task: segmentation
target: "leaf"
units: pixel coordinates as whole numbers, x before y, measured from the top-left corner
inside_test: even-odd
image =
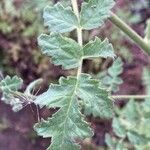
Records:
[[[38,79],[30,83],[28,87],[26,89],[24,93],[18,91],[21,87],[23,83],[23,80],[20,78],[16,76],[12,77],[12,78],[8,76],[6,76],[0,83],[0,87],[2,91],[2,96],[1,100],[7,104],[11,105],[13,111],[15,112],[19,111],[29,104],[33,103],[33,102],[35,98],[35,94],[34,96],[32,90],[34,89],[35,91],[35,87],[40,84],[43,80],[42,79]]]
[[[59,34],[54,34],[48,35],[42,34],[38,39],[38,43],[41,48],[43,53],[48,55],[52,57],[52,60],[55,65],[61,65],[66,69],[70,69],[78,67],[82,56],[82,52],[81,48],[78,43],[77,43],[73,40],[69,38],[64,37]]]
[[[87,137],[91,137],[92,135],[92,133],[88,125],[83,119],[83,117],[79,110],[79,107],[77,103],[76,99],[72,99],[73,101],[72,103],[67,105],[61,108],[58,112],[54,114],[52,118],[50,118],[46,121],[42,120],[43,121],[35,125],[35,130],[37,131],[38,135],[42,135],[44,137],[52,137],[52,143],[50,147],[47,149],[54,150],[58,150],[62,149],[69,150],[74,150],[79,149],[79,146],[76,144],[74,144],[76,138],[79,138],[83,139]],[[69,108],[70,106],[71,108],[71,109]]]
[[[136,150],[150,150],[150,143],[149,143],[145,145],[138,145],[134,146],[136,147]]]
[[[86,2],[85,1],[82,5],[81,11],[80,24],[82,28],[88,30],[96,28],[100,26],[104,23],[104,20],[108,18],[110,15],[110,10],[114,5],[114,0],[90,0],[88,3]]]
[[[140,121],[138,128],[137,126],[136,131],[140,134],[145,135],[145,137],[150,138],[150,131],[149,133],[150,129],[150,118],[141,118],[141,123]]]
[[[144,145],[148,143],[149,139],[148,139],[143,135],[138,134],[134,132],[128,132],[127,135],[130,142],[135,145]]]
[[[97,36],[94,41],[90,41],[89,43],[85,45],[83,49],[84,57],[84,58],[97,57],[101,57],[105,58],[109,57],[113,58],[117,55],[114,54],[114,51],[112,46],[109,42],[108,39],[106,39],[103,41],[101,41]]]
[[[142,76],[144,85],[146,86],[146,94],[150,95],[150,69],[149,69],[145,67],[143,71],[143,75]],[[148,98],[148,100],[149,100],[149,99]]]
[[[113,114],[112,100],[109,97],[109,93],[105,90],[100,88],[99,85],[99,81],[94,79],[91,79],[90,75],[83,74],[80,79],[80,81],[78,93],[79,97],[82,99],[83,103],[84,113],[87,115],[91,115],[91,114],[95,117],[108,118],[112,118]]]
[[[123,143],[123,139],[119,140],[116,144],[116,150],[128,150],[124,147]]]
[[[119,58],[117,58],[113,63],[111,67],[108,69],[108,73],[106,74],[109,74],[101,77],[102,72],[101,74],[100,72],[100,75],[98,75],[102,81],[102,84],[106,87],[108,88],[108,86],[110,90],[111,88],[111,91],[116,92],[119,90],[119,85],[123,83],[123,81],[119,76],[123,71],[123,63],[121,59]]]
[[[39,95],[35,101],[36,104],[40,105],[40,107],[46,106],[49,108],[59,108],[59,110],[50,118],[46,121],[43,120],[43,121],[35,125],[35,129],[39,135],[43,136],[44,137],[52,137],[52,143],[50,147],[47,149],[56,150],[62,149],[69,150],[74,150],[79,149],[77,145],[75,144],[74,144],[76,139],[79,138],[83,139],[87,137],[91,137],[92,133],[90,129],[88,124],[84,121],[84,118],[80,111],[82,111],[81,110],[78,99],[85,101],[86,101],[87,95],[86,97],[87,90],[91,90],[91,88],[97,89],[96,90],[95,97],[92,97],[91,101],[90,104],[94,105],[91,102],[96,100],[98,100],[97,95],[103,94],[97,85],[99,83],[91,78],[90,80],[90,76],[86,74],[81,74],[81,75],[78,80],[74,77],[60,78],[59,83],[59,85],[55,84],[51,84],[47,92],[43,93],[44,94]],[[108,114],[109,109],[106,109],[110,107],[108,101],[104,104],[109,106],[105,106],[101,105],[100,104],[99,109],[100,110],[99,114],[103,113]],[[99,98],[99,102],[103,104],[106,98],[104,100],[100,99]],[[90,92],[94,92],[93,89],[92,91],[88,91]],[[89,97],[88,100],[89,102]]]
[[[12,77],[12,78],[8,76],[7,76],[1,81],[0,82],[0,88],[3,92],[7,93],[11,91],[16,91],[21,87],[23,83],[22,79],[17,77],[17,76]]]
[[[43,1],[39,0],[31,0],[33,1],[29,0],[27,0],[23,2],[23,9],[27,10],[25,11],[32,10],[32,14],[34,9],[35,10],[37,11],[35,12],[42,12],[45,6],[47,5],[51,5],[52,3],[52,1],[46,0],[41,0]]]
[[[6,76],[0,83],[0,89],[2,90],[3,94],[1,100],[7,104],[9,104],[13,107],[12,108],[15,112],[20,110],[21,108],[22,110],[22,103],[19,99],[14,97],[12,94],[12,92],[16,92],[19,88],[20,89],[23,83],[23,80],[20,78],[16,76],[15,76],[11,78],[10,76]]]
[[[76,138],[80,138],[83,139],[87,137],[91,137],[92,136],[92,132],[89,127],[87,123],[84,120],[84,118],[81,113],[80,110],[77,99],[77,94],[76,96],[78,86],[77,81],[75,77],[68,77],[67,79],[63,78],[62,77],[59,81],[60,85],[51,85],[48,91],[45,93],[37,97],[36,104],[40,104],[38,105],[43,106],[45,105],[50,108],[60,107],[59,111],[58,111],[54,114],[52,118],[50,118],[46,121],[42,121],[42,122],[35,125],[35,129],[39,135],[41,135],[44,137],[52,137],[52,143],[50,147],[47,149],[56,150],[64,149],[69,150],[75,150],[80,148],[75,144],[74,143]]]
[[[150,100],[148,98],[146,99],[142,102],[142,107],[144,112],[149,114],[150,112],[150,108],[149,110],[150,106]]]
[[[114,141],[110,135],[111,134],[106,134],[105,137],[105,141],[108,147],[112,150],[114,150],[116,146],[115,142]]]
[[[108,40],[104,40],[103,42],[99,39],[97,37],[94,43],[93,41],[89,43],[82,48],[78,43],[71,39],[66,37],[64,37],[59,34],[53,34],[49,35],[43,34],[38,38],[38,43],[41,48],[43,53],[46,54],[51,57],[54,64],[57,65],[61,65],[66,69],[72,69],[78,67],[79,67],[80,61],[83,59],[91,58],[92,57],[103,57],[105,58],[110,57],[114,58],[115,54],[114,53],[113,48],[111,44],[109,44]]]
[[[118,136],[122,138],[124,138],[126,135],[126,131],[122,124],[121,123],[118,118],[113,118],[113,123],[112,124],[113,130],[116,134]]]
[[[63,33],[65,32],[69,32],[77,28],[78,26],[78,20],[76,16],[71,9],[71,7],[64,8],[60,3],[55,4],[57,5],[51,6],[47,6],[44,10],[43,19],[44,17],[44,24],[49,27],[49,30],[53,32]]]
[[[122,58],[117,58],[113,63],[113,65],[108,69],[108,73],[112,76],[115,77],[113,76],[118,76],[119,75],[123,72],[123,68],[121,67],[123,67],[123,63],[121,59]]]
[[[123,118],[124,118],[133,124],[133,123],[137,124],[137,120],[138,122],[140,118],[139,117],[140,115],[138,111],[136,102],[135,101],[131,99],[122,110],[122,113],[121,114]]]

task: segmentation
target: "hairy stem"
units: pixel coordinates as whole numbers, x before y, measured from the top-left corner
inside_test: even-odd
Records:
[[[111,97],[114,99],[141,99],[150,98],[150,95],[112,95]]]
[[[112,12],[111,11],[111,16],[110,18],[111,22],[117,26],[119,28],[126,34],[140,47],[148,54],[150,55],[150,45],[146,42],[145,41],[142,37],[138,35],[135,31],[124,22],[116,15]]]
[[[75,13],[78,19],[78,22],[80,18],[79,17],[79,11],[78,7],[77,0],[71,0],[72,5],[74,13]],[[81,28],[77,28],[77,36],[78,42],[80,45],[81,47],[83,44],[82,33],[82,29]],[[78,68],[77,75],[77,79],[78,79],[82,71],[82,66],[83,60],[81,60]]]
[[[79,11],[78,7],[77,0],[71,0],[72,5],[73,9],[74,12],[78,19],[79,22],[80,20],[79,16],[80,17],[79,15]],[[83,45],[82,34],[82,29],[81,28],[77,28],[77,35],[78,43],[82,46]]]

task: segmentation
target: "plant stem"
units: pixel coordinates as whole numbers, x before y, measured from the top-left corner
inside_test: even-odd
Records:
[[[79,22],[80,20],[79,16],[80,17],[79,15],[79,11],[78,7],[77,0],[71,0],[72,5],[73,9],[74,12],[78,19]],[[83,45],[82,34],[82,29],[81,28],[77,28],[77,34],[78,42],[80,45],[81,47]]]
[[[116,15],[112,12],[111,11],[111,16],[110,18],[111,22],[117,26],[119,28],[126,34],[139,46],[148,54],[150,55],[150,45],[146,42],[145,41],[142,37],[138,35],[135,31],[124,22]]]
[[[145,33],[145,40],[148,44],[149,43],[150,46],[150,19],[147,20],[147,25]]]
[[[150,98],[150,95],[112,95],[111,97],[114,99],[141,99]]]
[[[78,22],[80,18],[79,17],[79,11],[78,7],[77,0],[71,0],[72,5],[74,13],[75,13],[78,19]],[[78,42],[80,45],[81,47],[83,44],[82,33],[82,29],[81,28],[77,28],[77,36]],[[77,79],[78,79],[82,71],[82,66],[83,60],[81,60],[79,64],[78,70],[77,73]]]

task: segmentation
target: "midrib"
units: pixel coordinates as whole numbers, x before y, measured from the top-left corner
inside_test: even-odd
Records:
[[[63,133],[62,141],[60,146],[61,148],[64,143],[64,140],[66,128],[66,123],[68,119],[68,115],[72,107],[71,108],[73,101],[75,95],[76,97],[76,94],[79,82],[79,79],[77,78],[74,90],[72,93],[73,94],[69,96],[71,96],[69,105],[68,106],[67,112],[66,113],[66,117],[64,122],[64,126],[63,130],[64,128]]]

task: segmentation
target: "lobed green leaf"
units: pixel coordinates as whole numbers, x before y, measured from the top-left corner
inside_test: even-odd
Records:
[[[2,93],[2,97],[1,100],[7,104],[9,104],[13,107],[12,108],[15,112],[20,110],[21,108],[22,110],[23,105],[22,107],[22,102],[17,98],[14,97],[12,93],[15,92],[20,89],[23,83],[23,80],[20,78],[16,76],[15,76],[11,78],[10,76],[6,76],[1,82],[0,80],[0,90],[1,88],[3,95]]]
[[[16,91],[22,86],[23,82],[23,80],[22,79],[17,77],[18,76],[15,76],[11,78],[10,76],[6,76],[3,80],[0,81],[0,89],[4,92],[6,93],[10,91]]]
[[[123,71],[123,63],[121,59],[119,58],[117,58],[113,63],[111,67],[109,67],[108,72],[102,73],[101,73],[98,75],[102,81],[102,85],[105,87],[109,88],[111,91],[116,92],[119,90],[119,85],[123,83],[123,81],[119,76]]]
[[[121,123],[118,118],[113,118],[113,123],[112,124],[113,130],[116,134],[118,136],[122,138],[126,137],[126,132],[125,128]]]
[[[46,106],[49,108],[59,108],[59,110],[50,118],[46,121],[44,120],[41,122],[35,125],[35,129],[39,135],[43,136],[44,137],[52,137],[52,143],[50,147],[47,149],[56,150],[63,149],[70,150],[79,149],[79,148],[75,142],[76,139],[79,138],[83,139],[87,137],[91,137],[92,136],[92,132],[88,124],[84,121],[84,117],[81,113],[81,109],[79,103],[79,99],[81,102],[82,100],[85,105],[85,108],[89,107],[94,112],[95,107],[97,112],[97,114],[95,115],[102,116],[112,116],[112,104],[111,100],[107,98],[108,94],[108,92],[106,95],[105,91],[101,90],[98,86],[98,81],[91,79],[91,77],[90,76],[86,74],[82,74],[78,80],[74,77],[60,78],[59,83],[59,85],[55,84],[50,85],[48,91],[38,96],[36,100],[35,101],[36,104],[40,105],[40,107]],[[92,102],[95,101],[100,101],[96,103]],[[90,95],[88,96],[87,94],[89,91]],[[89,104],[87,106],[86,103],[87,103]],[[99,104],[99,106],[96,105]]]
[[[89,43],[85,45],[83,49],[84,57],[86,58],[97,57],[101,57],[105,58],[110,57],[114,58],[116,55],[114,53],[113,49],[112,44],[109,43],[108,39],[106,39],[103,41],[101,41],[97,36],[94,41],[90,41]]]
[[[148,143],[149,139],[148,139],[143,135],[137,134],[139,133],[132,132],[128,132],[127,135],[130,142],[135,145],[144,145]]]
[[[83,106],[84,112],[86,115],[93,115],[95,117],[108,118],[112,118],[113,116],[112,101],[110,97],[109,99],[109,92],[99,87],[99,80],[91,79],[91,76],[89,75],[83,74],[80,79],[80,81],[78,93],[79,96],[83,102]]]
[[[85,2],[82,4],[81,13],[80,22],[80,26],[84,29],[88,30],[92,29],[97,28],[102,25],[103,25],[105,19],[107,19],[110,15],[110,10],[114,5],[114,0],[89,0],[89,3]]]
[[[66,37],[64,37],[59,34],[53,34],[49,35],[43,34],[38,38],[38,44],[40,45],[43,54],[47,54],[48,56],[52,57],[52,60],[55,65],[62,65],[65,69],[69,69],[78,67],[82,56],[82,49],[80,45],[78,43],[71,39]]]
[[[65,32],[69,32],[75,29],[79,26],[78,20],[76,16],[73,12],[71,8],[71,7],[64,8],[60,3],[55,4],[57,5],[51,6],[47,6],[44,10],[43,19],[44,17],[44,24],[49,27],[49,30],[53,32],[63,33]]]

